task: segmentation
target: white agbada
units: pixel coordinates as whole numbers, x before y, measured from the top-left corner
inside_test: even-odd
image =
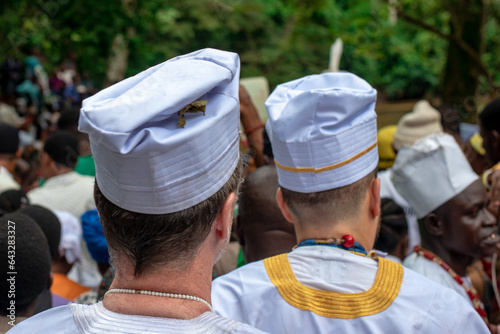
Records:
[[[12,190],[12,189],[16,190],[20,188],[20,186],[15,180],[12,175],[4,166],[0,166],[0,193],[1,193],[8,190]]]
[[[456,282],[447,271],[443,269],[440,265],[421,256],[413,252],[412,254],[405,258],[403,262],[404,266],[413,270],[425,276],[434,281],[451,289],[455,291],[461,295],[472,305],[470,298],[463,287]],[[464,276],[466,277],[461,277],[465,284],[467,284],[469,288],[471,288],[471,284],[469,276]]]
[[[412,333],[490,333],[485,323],[473,308],[458,294],[394,262],[383,259],[375,260],[332,247],[324,246],[305,246],[296,249],[290,253],[249,264],[213,281],[212,300],[215,311],[219,314],[251,325],[261,330],[275,334],[284,333]]]
[[[34,189],[28,192],[27,196],[31,204],[37,204],[53,210],[67,211],[79,219],[82,214],[91,209],[95,209],[95,203],[93,197],[94,177],[81,175],[71,170],[71,172],[51,177],[45,182],[43,186]]]
[[[21,322],[8,332],[9,334],[32,333],[56,334],[111,333],[121,334],[158,333],[193,334],[202,333],[219,334],[226,333],[239,334],[264,333],[247,325],[228,319],[223,318],[211,312],[206,312],[196,318],[187,320],[120,314],[108,310],[100,303],[90,305],[72,304],[51,309],[32,317],[29,321]]]

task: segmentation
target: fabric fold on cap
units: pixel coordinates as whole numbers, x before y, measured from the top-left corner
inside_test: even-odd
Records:
[[[136,212],[150,214],[162,214],[180,211],[202,202],[217,192],[227,181],[234,171],[239,158],[239,58],[237,54],[213,49],[204,49],[182,56],[176,57],[116,84],[83,101],[78,130],[88,133],[96,166],[96,179],[103,194],[112,202],[122,208]],[[190,104],[199,100],[207,101],[204,112],[185,113],[185,126],[179,125],[180,111]]]
[[[364,80],[351,73],[337,72],[309,76],[279,85],[267,99],[266,106],[269,116],[266,126],[272,145],[278,172],[280,186],[297,192],[308,193],[333,189],[349,185],[363,178],[376,168],[378,163],[376,118],[375,107],[377,92]]]
[[[459,194],[479,178],[473,171],[462,150],[451,135],[442,133],[430,135],[419,140],[411,147],[403,147],[398,153],[393,168],[392,181],[396,189],[408,202],[412,207],[418,218],[422,218]]]

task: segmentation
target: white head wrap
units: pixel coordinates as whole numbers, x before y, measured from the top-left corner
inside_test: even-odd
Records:
[[[424,217],[460,193],[478,179],[462,151],[452,136],[444,133],[431,135],[418,140],[412,147],[404,147],[399,151],[394,164],[392,180],[396,189],[408,202],[414,210],[418,218]]]

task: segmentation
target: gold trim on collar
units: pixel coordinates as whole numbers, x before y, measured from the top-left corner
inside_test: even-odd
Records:
[[[319,290],[311,288],[301,284],[295,277],[288,261],[287,254],[282,254],[277,256],[265,259],[264,264],[268,275],[271,281],[276,287],[284,300],[289,304],[299,309],[312,312],[323,317],[333,318],[350,319],[377,314],[385,310],[390,306],[397,296],[400,290],[402,284],[404,271],[401,265],[392,261],[381,258],[377,258],[379,265],[375,280],[373,285],[368,291],[357,293],[343,293]]]
[[[316,168],[300,168],[290,167],[284,166],[280,164],[274,159],[275,163],[280,169],[291,172],[306,172],[319,173],[339,168],[359,158],[367,153],[373,149],[377,146],[377,142],[374,143],[367,148],[353,156],[352,157],[338,163],[332,165],[319,168],[315,169]]]

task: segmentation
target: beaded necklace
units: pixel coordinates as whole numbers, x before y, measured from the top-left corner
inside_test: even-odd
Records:
[[[429,251],[424,249],[417,245],[413,248],[416,254],[436,263],[442,267],[466,292],[472,302],[475,309],[487,324],[489,323],[487,318],[487,314],[484,308],[484,306],[479,296],[472,285],[470,290],[459,275],[446,263],[440,258],[436,255]]]
[[[199,297],[189,295],[158,292],[152,291],[143,290],[127,289],[111,289],[106,292],[105,296],[110,293],[133,294],[138,294],[155,296],[160,297],[165,297],[169,298],[182,299],[196,301],[204,304],[209,308],[211,312],[213,312],[213,308],[208,302],[203,299]]]
[[[334,247],[349,251],[356,254],[367,256],[367,253],[363,246],[356,241],[354,239],[351,235],[345,235],[340,239],[331,238],[329,239],[307,239],[302,241],[296,246],[294,248],[305,246],[313,246],[317,245]]]

